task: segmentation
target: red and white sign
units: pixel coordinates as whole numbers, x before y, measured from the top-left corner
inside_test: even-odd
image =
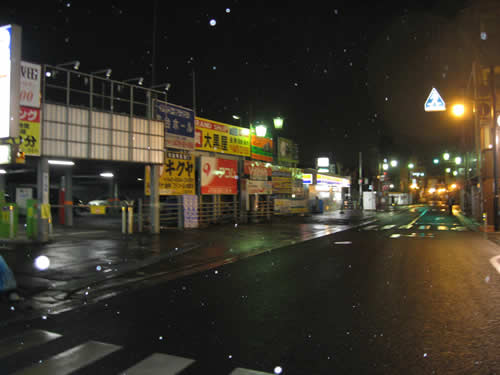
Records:
[[[37,64],[28,63],[28,62],[21,61],[21,68],[20,91],[20,105],[29,107],[40,108],[40,94],[41,72],[41,66]]]
[[[244,163],[244,173],[249,176],[250,180],[258,180],[267,181],[268,177],[272,176],[272,166],[268,163],[262,162],[250,161],[246,160]]]
[[[213,157],[207,157],[203,156],[201,159],[201,194],[207,195],[210,194],[216,195],[220,194],[231,195],[237,195],[238,165],[237,160],[233,160]]]

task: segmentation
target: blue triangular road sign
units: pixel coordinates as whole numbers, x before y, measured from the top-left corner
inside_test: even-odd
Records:
[[[446,109],[445,103],[438,92],[435,88],[432,88],[432,89],[425,103],[424,107],[425,111],[445,111]]]

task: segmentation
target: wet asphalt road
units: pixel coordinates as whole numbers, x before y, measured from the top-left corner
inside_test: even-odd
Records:
[[[89,340],[114,345],[116,351],[77,370],[77,374],[111,374],[123,372],[154,353],[163,353],[195,360],[179,374],[229,374],[237,367],[272,373],[296,374],[364,373],[399,374],[405,372],[413,374],[487,374],[500,372],[498,340],[500,336],[500,276],[489,260],[500,253],[500,247],[485,239],[483,234],[470,232],[440,207],[423,207],[414,211],[385,216],[377,223],[292,245],[166,282],[160,279],[150,280],[143,287],[74,311],[5,328],[0,338],[40,329],[61,334],[59,338],[30,349],[16,351],[2,358],[2,346],[0,341],[0,374],[8,374],[51,357]],[[58,358],[59,367],[69,366]]]

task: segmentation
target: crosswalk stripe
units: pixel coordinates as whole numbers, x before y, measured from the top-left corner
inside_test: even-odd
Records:
[[[270,373],[266,373],[257,371],[240,368],[236,368],[236,369],[232,371],[229,375],[271,375]]]
[[[103,357],[121,348],[120,346],[93,341],[88,341],[88,342],[65,351],[54,356],[45,361],[15,373],[15,375],[66,375],[102,358]]]
[[[381,228],[382,230],[386,230],[394,228],[396,225],[392,224],[393,225],[386,225]]]
[[[16,352],[40,345],[42,344],[61,337],[59,334],[47,331],[41,330],[31,330],[22,334],[13,337],[0,340],[0,358],[6,357],[15,353]]]
[[[160,353],[155,353],[123,372],[123,375],[173,375],[178,373],[196,361],[191,359]]]
[[[370,230],[374,229],[378,227],[378,225],[374,224],[376,225],[371,225],[364,227],[363,226],[363,230]]]

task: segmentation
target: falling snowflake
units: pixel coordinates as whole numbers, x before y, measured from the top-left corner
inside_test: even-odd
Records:
[[[228,14],[232,11],[231,10],[230,8],[226,8],[225,12],[226,10],[226,14],[227,12]]]
[[[102,270],[102,268],[99,264],[97,267],[96,265],[96,269],[98,272]]]
[[[427,353],[425,353],[424,352],[423,357],[427,357]]]
[[[159,340],[162,341],[163,340],[163,336],[159,336]]]
[[[211,19],[209,22],[210,26],[214,27],[215,25],[216,27],[216,23],[217,23],[215,19]]]
[[[339,11],[338,13],[338,9],[334,9],[334,14],[337,15],[338,15]]]
[[[277,374],[281,374],[283,370],[281,366],[276,366],[274,369],[274,373]]]

